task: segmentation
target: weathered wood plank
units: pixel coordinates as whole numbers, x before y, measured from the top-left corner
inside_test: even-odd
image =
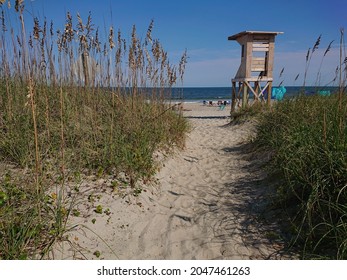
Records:
[[[255,61],[265,61],[265,57],[252,57],[252,62]]]
[[[269,47],[253,47],[253,52],[265,52],[269,51]]]
[[[266,69],[266,62],[265,58],[257,57],[253,57],[252,59],[251,70],[252,72],[265,71]]]
[[[265,71],[265,67],[257,66],[253,67],[251,69],[252,72],[260,72]]]
[[[252,44],[253,48],[260,48],[264,47],[268,48],[269,47],[269,43],[254,43]]]
[[[265,65],[265,59],[261,59],[263,60],[252,60],[252,66],[260,66]]]
[[[250,76],[252,77],[242,78],[236,78],[232,79],[232,81],[237,82],[245,82],[243,81],[253,82],[257,81],[264,82],[273,81],[273,78],[271,77],[265,76],[267,77],[262,76],[258,77],[260,76]]]

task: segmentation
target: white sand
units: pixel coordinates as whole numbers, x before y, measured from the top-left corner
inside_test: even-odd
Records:
[[[257,218],[263,204],[262,194],[264,187],[260,182],[264,175],[259,168],[261,161],[245,151],[243,147],[254,133],[252,124],[229,125],[229,107],[222,111],[215,107],[202,106],[196,103],[186,103],[184,114],[191,121],[192,129],[188,136],[185,149],[166,159],[157,177],[157,184],[148,186],[137,198],[131,195],[121,199],[119,192],[112,192],[110,187],[111,179],[81,184],[81,193],[77,200],[81,202],[76,208],[81,212],[80,217],[72,217],[69,223],[78,226],[69,233],[69,242],[64,242],[56,247],[54,259],[97,259],[94,253],[99,250],[101,259],[248,259],[289,258],[279,251],[283,246],[280,241],[269,241],[265,236],[276,235],[276,228],[272,229],[270,225],[264,226]],[[94,212],[96,205],[101,205],[107,213],[98,214]],[[94,185],[98,185],[97,192]]]

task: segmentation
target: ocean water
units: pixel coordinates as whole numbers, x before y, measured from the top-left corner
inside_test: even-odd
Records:
[[[204,100],[208,101],[210,100],[214,101],[219,100],[224,100],[231,101],[232,87],[185,87],[183,88],[172,88],[172,98],[176,100],[183,100],[186,102],[201,102]],[[328,90],[332,93],[338,89],[335,87],[305,87],[305,95],[311,95],[315,94],[318,90]],[[301,91],[302,93],[302,87],[288,86],[285,93],[284,97],[287,98],[298,96]]]

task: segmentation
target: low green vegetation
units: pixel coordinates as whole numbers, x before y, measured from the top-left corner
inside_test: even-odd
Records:
[[[67,223],[69,215],[79,216],[67,185],[76,185],[74,192],[78,192],[82,174],[92,174],[97,178],[111,174],[121,179],[125,186],[132,189],[129,193],[140,194],[143,183],[151,180],[157,169],[156,153],[166,153],[183,146],[185,134],[188,128],[186,120],[169,103],[172,85],[182,82],[187,55],[183,54],[177,66],[170,63],[167,54],[157,39],[152,38],[153,21],[149,26],[145,38],[139,38],[134,25],[130,40],[125,40],[119,30],[116,35],[112,26],[102,36],[94,25],[90,14],[85,23],[78,14],[75,18],[68,12],[62,29],[55,29],[53,22],[41,22],[26,12],[23,1],[16,1],[13,7],[1,4],[0,59],[2,66],[0,72],[0,259],[20,259],[45,257],[55,241],[63,239],[65,232],[69,230]],[[33,21],[33,28],[30,32],[25,28],[27,21]],[[13,24],[21,28],[17,35],[12,28]],[[98,205],[95,211],[99,213],[104,210]]]
[[[282,207],[283,219],[287,219],[289,224],[289,230],[293,237],[293,244],[301,249],[303,258],[347,259],[347,118],[347,97],[343,94],[334,94],[327,97],[318,95],[309,97],[304,96],[276,103],[272,108],[261,115],[258,127],[257,144],[271,152],[272,156],[271,172],[275,177],[277,182],[275,192],[275,204]]]

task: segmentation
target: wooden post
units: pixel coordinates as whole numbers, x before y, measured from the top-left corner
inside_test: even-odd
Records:
[[[272,87],[272,81],[267,82],[269,83],[268,90],[268,94],[267,105],[269,106],[271,105],[271,101]]]
[[[248,87],[246,83],[244,81],[242,84],[243,89],[242,98],[242,107],[243,109],[246,108],[246,107],[248,103]]]
[[[260,101],[259,98],[259,87],[260,89],[259,85],[259,81],[255,81],[254,84],[254,90],[257,96],[254,96],[255,101]]]
[[[231,108],[231,112],[234,112],[235,111],[236,101],[236,82],[232,81],[232,97]]]

